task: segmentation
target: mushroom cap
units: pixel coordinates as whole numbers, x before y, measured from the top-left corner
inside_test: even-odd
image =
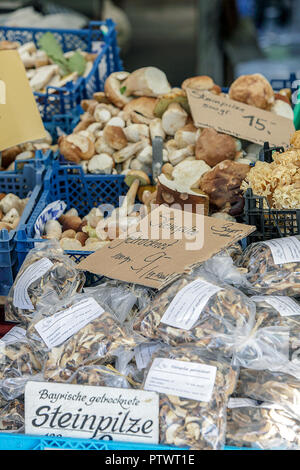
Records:
[[[106,97],[116,106],[121,109],[132,99],[121,92],[122,85],[121,83],[130,75],[129,72],[122,71],[120,72],[115,72],[109,75],[105,82],[104,89]]]
[[[185,80],[184,81],[181,86],[182,89],[185,90],[189,88],[200,90],[210,90],[215,86],[214,82],[212,78],[208,76],[194,76],[196,77],[191,77]]]
[[[229,90],[229,97],[234,100],[263,109],[269,110],[274,102],[274,92],[271,85],[267,79],[261,74],[254,74],[250,75],[243,75],[236,79],[232,84]]]
[[[155,117],[154,110],[157,103],[157,98],[155,98],[143,96],[143,97],[132,99],[124,108],[124,113],[125,119],[129,118],[131,113],[134,112],[141,114],[141,115],[150,119],[154,119]]]
[[[125,183],[130,187],[134,180],[138,179],[140,183],[141,187],[142,186],[150,185],[151,184],[149,176],[144,172],[141,170],[129,170],[125,177]]]

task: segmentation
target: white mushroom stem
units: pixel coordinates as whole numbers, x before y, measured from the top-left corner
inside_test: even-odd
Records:
[[[162,125],[162,120],[158,118],[151,120],[149,127],[151,139],[153,141],[155,137],[162,137],[163,140],[165,140],[166,136],[165,132]]]
[[[182,161],[187,157],[195,155],[194,154],[194,146],[188,146],[188,147],[181,149],[174,150],[173,152],[169,152],[168,157],[169,158],[169,162],[174,166],[181,162]]]
[[[169,93],[171,89],[170,85],[164,72],[154,67],[145,67],[140,69],[139,69],[130,74],[128,78],[124,81],[122,85],[126,87],[125,95],[128,96],[132,95],[141,96],[157,97],[158,95],[163,94]]]
[[[138,152],[143,149],[145,145],[143,141],[138,142],[130,144],[125,147],[119,151],[114,153],[113,157],[116,163],[121,163],[125,161],[129,158],[133,156]]]
[[[177,131],[183,127],[186,123],[188,116],[184,109],[177,103],[171,103],[165,112],[162,117],[162,126],[167,135],[173,136]]]
[[[144,137],[149,137],[149,128],[147,125],[143,124],[132,124],[123,129],[123,130],[126,137],[129,142],[133,142],[134,143],[139,141]]]

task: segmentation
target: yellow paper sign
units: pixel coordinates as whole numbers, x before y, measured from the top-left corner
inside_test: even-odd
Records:
[[[4,150],[15,145],[44,138],[46,134],[37,106],[35,99],[27,78],[24,66],[17,51],[14,50],[0,51],[0,151]]]

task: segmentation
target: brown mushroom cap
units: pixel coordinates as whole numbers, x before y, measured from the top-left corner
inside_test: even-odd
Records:
[[[189,88],[200,90],[210,90],[215,86],[214,82],[212,78],[208,76],[194,76],[196,77],[191,77],[185,80],[184,81],[181,86],[182,89],[185,90]]]
[[[126,95],[121,93],[122,86],[122,82],[130,75],[129,72],[122,71],[120,72],[115,72],[109,75],[110,76],[106,79],[104,87],[105,95],[114,105],[122,109],[132,98],[126,96]]]
[[[274,92],[271,85],[268,81],[263,75],[259,74],[254,74],[252,75],[244,75],[235,80],[231,86],[229,90],[229,97],[234,100],[263,109],[269,110],[274,102]]]
[[[130,101],[130,103],[126,104],[126,105],[123,110],[125,119],[129,118],[132,112],[137,113],[149,119],[154,119],[155,117],[154,111],[157,102],[157,98],[153,98],[144,96],[146,97],[144,97],[136,98]]]
[[[195,155],[197,160],[203,160],[211,167],[213,167],[219,163],[225,160],[233,160],[236,155],[236,143],[234,138],[228,135],[219,133],[211,128],[207,128],[202,131],[196,143]]]
[[[131,170],[126,174],[125,179],[125,183],[130,187],[135,180],[139,180],[140,185],[143,186],[150,185],[150,179],[148,175],[144,172],[140,170]]]

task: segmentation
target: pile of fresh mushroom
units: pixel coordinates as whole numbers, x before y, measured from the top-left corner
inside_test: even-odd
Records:
[[[20,218],[26,205],[28,201],[28,198],[21,199],[16,195],[12,193],[6,194],[4,193],[0,193],[0,230],[5,229],[9,231],[16,229],[20,221]]]
[[[150,207],[147,203],[147,194],[144,199],[146,204],[136,210],[135,202],[139,189],[149,188],[150,180],[147,174],[138,170],[130,170],[124,179],[129,189],[120,207],[113,210],[106,218],[100,207],[93,207],[88,214],[81,218],[75,208],[71,208],[57,220],[51,219],[45,224],[44,231],[42,238],[47,239],[57,239],[63,249],[69,251],[95,251],[105,246],[111,241],[119,237],[121,233],[128,234],[132,230],[134,231],[142,217],[150,211]],[[150,192],[148,191],[144,191],[145,194]]]
[[[222,95],[222,89],[216,85],[210,77],[202,76],[190,78],[184,81],[180,88],[171,88],[166,76],[162,71],[154,67],[145,67],[132,72],[115,72],[108,77],[105,83],[104,92],[96,92],[91,100],[82,100],[83,113],[78,124],[71,135],[59,137],[59,150],[65,159],[82,165],[84,172],[99,174],[126,174],[131,170],[140,170],[148,174],[152,172],[152,143],[156,136],[163,138],[163,163],[162,174],[159,178],[158,190],[155,202],[169,204],[192,205],[192,211],[198,203],[204,205],[204,213],[220,213],[216,216],[227,217],[235,216],[242,212],[243,197],[240,187],[253,162],[257,161],[261,146],[237,139],[210,129],[195,128],[191,114],[186,93],[187,87]],[[289,90],[284,90],[279,94],[275,94],[269,82],[262,75],[256,74],[239,78],[233,83],[227,96],[234,99],[293,119]]]
[[[0,153],[0,171],[14,171],[15,167],[15,161],[25,161],[30,160],[35,158],[35,153],[38,149],[44,152],[48,150],[57,151],[57,145],[53,145],[53,141],[51,136],[49,132],[45,130],[46,134],[46,138],[35,141],[29,142],[11,147],[5,150]]]

